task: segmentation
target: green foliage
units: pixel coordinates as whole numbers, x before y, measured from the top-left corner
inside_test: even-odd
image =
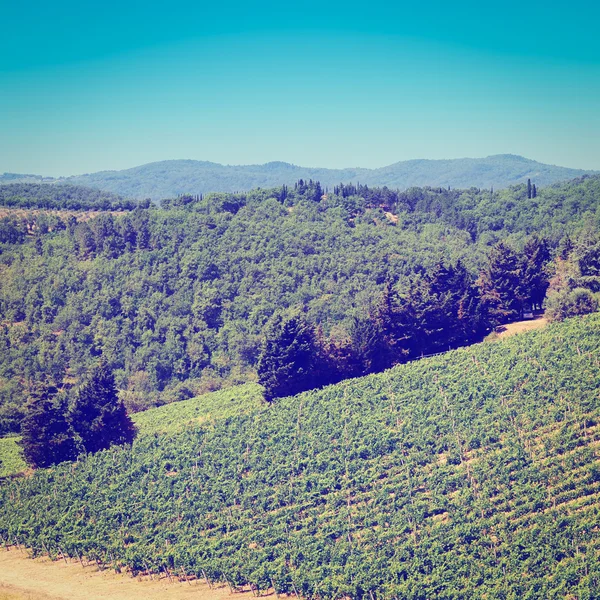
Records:
[[[335,186],[334,194],[310,178],[290,188],[262,189],[242,194],[211,194],[203,197],[179,196],[158,209],[136,209],[121,216],[104,213],[85,222],[27,216],[20,239],[2,246],[0,257],[0,432],[18,432],[25,392],[31,381],[49,379],[55,386],[77,385],[102,354],[114,371],[117,388],[130,412],[169,401],[185,399],[216,388],[254,380],[265,326],[272,315],[301,307],[309,322],[321,327],[320,339],[334,357],[333,368],[356,375],[376,371],[397,361],[397,355],[415,356],[431,346],[439,350],[476,340],[485,324],[485,312],[471,286],[459,282],[475,279],[485,267],[490,248],[501,239],[519,256],[519,304],[538,303],[546,279],[537,276],[544,245],[525,247],[532,231],[547,239],[549,252],[554,256],[566,231],[583,258],[586,246],[595,247],[600,177],[590,177],[539,191],[536,198],[527,199],[524,185],[500,192],[415,188],[402,192],[356,185]],[[377,349],[372,342],[389,323],[371,322],[388,280],[400,297],[394,332],[384,331],[387,343]],[[438,265],[457,270],[458,264],[467,272],[448,294],[431,282]],[[392,358],[381,353],[387,344],[410,336],[420,342],[406,349],[399,343]],[[592,281],[595,258],[590,252],[587,280]],[[524,269],[523,255],[531,258]]]
[[[210,393],[194,398],[177,402],[152,409],[133,415],[132,419],[139,432],[138,436],[144,436],[158,434],[173,434],[189,427],[216,420],[229,418],[254,411],[263,404],[263,390],[258,384],[246,384]]]
[[[170,435],[192,427],[243,414],[247,414],[260,407],[264,403],[263,389],[256,384],[246,384],[192,398],[152,409],[133,415],[132,419],[138,431],[138,436]],[[24,460],[19,436],[0,437],[0,478],[15,475],[24,471],[27,467]]]
[[[113,374],[105,362],[101,361],[78,389],[69,410],[69,419],[83,451],[93,453],[106,449],[113,445],[130,444],[135,437],[136,431],[123,403],[118,397]]]
[[[11,476],[23,472],[27,467],[23,456],[22,449],[18,442],[22,439],[18,436],[11,436],[9,437],[0,438],[0,478]]]
[[[593,294],[590,290],[583,288],[576,288],[572,290],[565,290],[551,294],[546,303],[546,307],[545,316],[551,321],[561,321],[567,318],[589,314],[598,311],[600,304],[597,294]]]
[[[560,321],[570,317],[587,314],[597,311],[600,305],[600,245],[593,237],[576,245],[569,240],[562,248],[561,256],[555,260],[553,277],[550,281],[548,296],[545,303],[545,316],[551,321]]]
[[[0,221],[0,244],[19,244],[24,241],[26,232],[23,227],[15,218],[7,217],[3,217]]]
[[[520,288],[523,292],[525,300],[531,309],[541,309],[546,293],[549,284],[548,279],[547,266],[550,260],[550,254],[546,240],[541,240],[536,236],[532,236],[526,243],[523,250],[523,256],[522,267],[520,273]]]
[[[75,459],[77,455],[77,450],[72,431],[59,400],[55,398],[46,386],[39,386],[30,392],[21,429],[22,434],[20,442],[26,462],[33,467],[47,467],[58,463]]]
[[[126,200],[118,195],[108,192],[76,185],[40,183],[10,183],[0,185],[0,206],[20,208],[59,209],[76,210],[132,210],[140,204],[136,201]],[[148,203],[142,204],[147,207]]]
[[[214,580],[226,577],[234,587],[252,583],[264,592],[274,583],[278,592],[324,598],[471,598],[476,599],[593,597],[600,584],[597,531],[600,484],[598,459],[600,315],[591,315],[490,344],[479,345],[397,367],[386,372],[295,396],[177,429],[139,435],[131,449],[115,447],[72,464],[38,471],[32,477],[4,483],[0,488],[0,535],[41,552],[42,544],[52,552],[85,555],[138,573],[147,570],[206,574]],[[191,414],[186,407],[181,421],[188,424]],[[174,404],[158,411],[178,410]]]
[[[300,313],[289,316],[277,315],[271,319],[267,325],[257,367],[259,382],[264,388],[264,397],[268,402],[278,397],[294,395],[300,392],[317,386],[319,382],[316,376],[318,353],[318,349],[314,329]]]
[[[481,276],[482,302],[493,324],[497,325],[516,320],[520,315],[523,305],[523,297],[521,273],[521,264],[518,256],[512,248],[503,242],[499,242],[491,251],[488,266]]]

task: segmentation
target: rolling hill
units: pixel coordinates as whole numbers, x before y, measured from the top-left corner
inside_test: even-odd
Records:
[[[600,440],[600,315],[592,315],[491,344],[483,344],[400,366],[383,373],[283,399],[272,405],[256,404],[252,386],[231,399],[224,413],[203,408],[201,399],[146,412],[146,429],[131,448],[117,448],[4,484],[0,489],[0,536],[9,543],[23,543],[37,552],[85,557],[137,573],[183,573],[228,582],[233,588],[247,586],[308,597],[384,599],[399,598],[593,598],[600,586],[599,550]]]
[[[0,265],[0,434],[19,431],[29,380],[47,378],[59,385],[76,383],[103,353],[119,371],[118,384],[131,411],[190,397],[215,388],[254,380],[266,323],[275,314],[299,308],[335,342],[352,339],[356,348],[364,348],[360,326],[380,299],[387,279],[395,282],[397,291],[408,292],[439,264],[464,266],[474,281],[486,267],[491,248],[503,239],[520,255],[532,233],[548,239],[553,258],[570,246],[590,262],[589,277],[595,274],[597,236],[592,235],[597,222],[600,176],[586,176],[572,181],[543,188],[536,197],[528,198],[524,184],[500,191],[417,188],[398,193],[374,188],[344,188],[322,200],[322,190],[314,185],[296,189],[263,189],[239,194],[208,194],[202,199],[182,198],[118,215],[105,211],[91,219],[62,210],[50,215],[36,210],[18,213],[12,208],[0,211]],[[49,184],[14,184],[0,187],[0,201],[14,201],[14,206],[45,206],[74,209],[76,205],[126,208],[125,204],[92,189],[93,195],[52,195],[62,187]],[[22,191],[2,197],[3,187]]]
[[[469,158],[445,160],[410,160],[375,169],[355,168],[340,169],[308,168],[281,162],[272,162],[262,165],[235,166],[195,160],[170,160],[157,162],[119,171],[106,171],[63,178],[55,181],[92,187],[131,198],[150,198],[156,200],[183,194],[201,194],[209,192],[230,192],[293,184],[300,179],[319,180],[323,186],[331,187],[340,183],[360,183],[372,186],[385,186],[395,189],[406,189],[414,186],[500,188],[524,182],[529,178],[540,187],[593,172],[544,164],[515,155],[496,155],[483,158]],[[19,181],[19,175],[7,173],[0,177],[0,183]],[[41,181],[42,177],[24,174],[23,181]]]

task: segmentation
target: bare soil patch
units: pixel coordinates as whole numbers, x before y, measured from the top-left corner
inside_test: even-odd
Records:
[[[159,581],[152,581],[145,577],[140,581],[125,574],[116,574],[111,570],[100,571],[93,567],[82,568],[80,564],[75,562],[66,564],[62,561],[52,561],[47,557],[31,559],[18,550],[13,549],[9,551],[0,550],[0,600],[160,600],[164,599],[181,600],[189,599],[204,600],[247,600],[250,596],[249,592],[231,594],[227,586],[211,589],[202,581],[179,582],[171,583],[166,579]]]
[[[549,321],[544,317],[539,317],[539,318],[515,322],[503,326],[498,331],[499,337],[509,337],[516,334],[545,327]]]

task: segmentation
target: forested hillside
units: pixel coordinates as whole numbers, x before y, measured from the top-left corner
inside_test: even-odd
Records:
[[[115,371],[116,381],[128,408],[135,411],[164,402],[183,399],[222,386],[254,380],[268,319],[294,309],[319,330],[320,341],[342,366],[346,357],[352,358],[349,376],[378,370],[365,355],[376,336],[386,335],[397,360],[474,341],[484,329],[518,314],[527,303],[539,305],[556,265],[547,259],[562,260],[558,284],[567,296],[577,286],[599,291],[600,259],[598,240],[600,177],[588,177],[538,191],[525,185],[501,191],[416,188],[404,192],[340,185],[326,195],[320,184],[312,182],[236,195],[183,196],[164,202],[162,208],[137,209],[119,217],[106,213],[83,223],[71,217],[60,225],[31,227],[31,223],[12,217],[0,219],[0,431],[18,431],[27,389],[40,380],[64,389],[76,383],[102,356]],[[385,314],[381,304],[387,296],[394,317],[389,334],[377,334]],[[532,285],[542,294],[536,301]]]
[[[195,575],[264,591],[274,586],[278,592],[330,599],[343,597],[373,599],[478,598],[595,598],[600,585],[598,522],[600,411],[600,315],[592,315],[492,344],[483,344],[400,366],[385,372],[256,407],[247,389],[239,401],[218,403],[227,411],[220,414],[191,403],[181,413],[182,430],[169,419],[161,432],[165,409],[176,416],[178,405],[147,412],[149,430],[128,447],[116,448],[8,483],[0,487],[0,535],[7,544],[22,543],[39,552],[80,557],[143,574]]]
[[[498,189],[524,183],[530,179],[543,186],[585,175],[586,171],[545,164],[519,156],[506,154],[486,157],[443,160],[407,160],[376,169],[358,168],[332,169],[313,167],[303,167],[283,162],[272,162],[261,165],[224,165],[207,161],[187,160],[161,161],[119,171],[104,171],[62,178],[56,182],[87,186],[133,198],[158,200],[182,194],[202,194],[210,192],[234,192],[292,184],[299,179],[319,180],[325,188],[340,184],[357,184],[404,189],[416,186],[438,186],[456,188],[478,187]],[[48,179],[30,175],[0,174],[0,181],[20,181],[28,182]]]
[[[64,210],[132,210],[141,203],[137,201],[127,200],[115,194],[97,189],[75,185],[42,183],[11,183],[0,186],[0,206],[19,208],[30,208]],[[140,204],[144,207],[148,207],[149,202]]]

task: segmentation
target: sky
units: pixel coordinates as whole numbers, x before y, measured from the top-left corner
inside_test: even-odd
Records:
[[[127,168],[159,160],[187,158],[230,164],[255,164],[278,160],[305,166],[374,168],[413,158],[459,158],[511,153],[553,164],[586,169],[600,169],[600,38],[597,34],[600,6],[592,1],[551,2],[391,1],[370,0],[271,2],[228,0],[217,2],[106,1],[99,3],[35,0],[24,3],[0,1],[0,171],[58,176]]]

